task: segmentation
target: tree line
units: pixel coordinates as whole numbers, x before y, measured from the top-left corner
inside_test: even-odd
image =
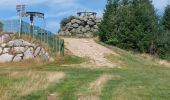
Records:
[[[120,48],[128,50],[132,50],[136,52],[147,53],[158,56],[161,58],[170,60],[170,5],[166,6],[164,14],[161,17],[156,14],[156,11],[153,5],[151,0],[107,0],[107,3],[106,8],[104,12],[103,19],[100,25],[99,26],[99,34],[100,40],[108,44],[116,46]]]

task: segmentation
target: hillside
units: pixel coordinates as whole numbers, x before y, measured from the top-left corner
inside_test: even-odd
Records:
[[[158,64],[154,61],[138,54],[131,53],[120,49],[119,48],[111,47],[101,43],[99,44],[91,39],[83,39],[65,38],[66,44],[66,54],[64,58],[61,58],[55,62],[45,63],[36,63],[39,62],[35,60],[33,61],[16,63],[0,64],[0,99],[3,100],[149,100],[153,99],[162,100],[168,100],[170,97],[170,85],[169,87],[170,79],[170,69],[162,65]],[[110,64],[115,66],[111,67],[109,66]]]

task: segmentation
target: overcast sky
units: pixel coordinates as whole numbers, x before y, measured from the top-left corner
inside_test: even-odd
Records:
[[[22,0],[22,4],[23,3],[26,4],[27,11],[37,11],[45,13],[46,23],[47,29],[53,32],[56,32],[59,28],[59,24],[62,18],[64,18],[71,15],[76,15],[76,12],[81,11],[86,11],[84,10],[90,11],[94,11],[98,13],[98,16],[102,16],[103,10],[105,8],[106,2],[108,0]],[[0,0],[0,19],[3,20],[13,19],[17,19],[16,6],[18,4],[21,2],[21,0]],[[169,1],[170,4],[170,0],[153,0],[153,3],[156,9],[158,14],[162,14],[166,5],[167,5]],[[35,23],[39,23],[42,21],[37,19]],[[24,20],[28,21],[25,19],[24,19]]]

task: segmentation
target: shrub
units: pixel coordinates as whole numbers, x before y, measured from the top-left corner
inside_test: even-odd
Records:
[[[63,28],[65,26],[67,26],[65,25],[71,21],[71,20],[77,18],[75,16],[71,16],[63,19],[62,20],[60,23],[60,27]]]

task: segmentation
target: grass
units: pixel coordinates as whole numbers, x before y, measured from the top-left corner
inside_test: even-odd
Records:
[[[57,62],[49,63],[45,63],[37,64],[33,61],[17,63],[1,64],[0,67],[0,100],[47,100],[48,96],[53,93],[59,93],[59,100],[77,100],[81,96],[96,95],[97,92],[90,91],[89,88],[90,84],[100,77],[100,76],[105,74],[115,76],[120,76],[120,79],[116,80],[109,80],[103,87],[100,94],[97,95],[101,100],[169,100],[170,96],[170,69],[161,65],[156,64],[150,60],[145,59],[138,55],[134,55],[128,52],[121,50],[117,48],[110,48],[114,51],[120,55],[120,57],[116,58],[112,55],[106,56],[114,63],[120,60],[119,68],[96,68],[90,69],[92,68],[70,67],[64,67],[60,65],[65,64],[78,64],[87,61],[81,58],[73,56],[66,55],[66,57]],[[58,73],[65,73],[64,77],[60,78],[57,78]],[[53,82],[49,81],[49,77],[53,76],[57,76],[52,78]],[[59,80],[55,80],[56,78]]]

